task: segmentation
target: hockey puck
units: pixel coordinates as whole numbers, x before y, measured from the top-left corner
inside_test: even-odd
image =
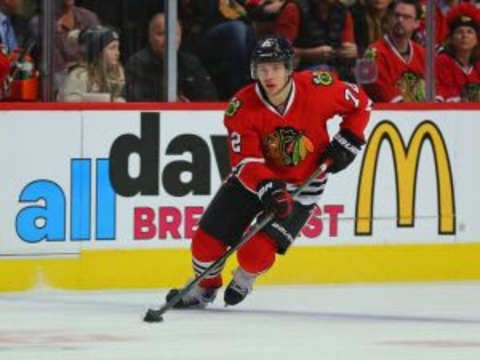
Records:
[[[143,321],[148,323],[161,322],[163,321],[163,317],[162,316],[158,314],[158,312],[152,309],[148,309],[148,310],[145,315]]]

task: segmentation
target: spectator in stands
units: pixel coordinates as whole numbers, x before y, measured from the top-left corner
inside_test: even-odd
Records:
[[[251,0],[183,0],[188,9],[185,13],[184,22],[188,32],[187,37],[187,43],[192,51],[198,55],[208,71],[211,75],[221,100],[227,100],[239,89],[250,82],[250,55],[256,42],[254,30],[250,22],[248,11]]]
[[[365,58],[371,60],[376,68],[377,77],[364,82],[371,82],[364,85],[366,91],[374,101],[385,102],[419,102],[425,100],[425,83],[424,79],[425,69],[425,49],[411,40],[411,36],[419,26],[420,4],[414,0],[395,0],[389,10],[389,31],[385,36],[370,46],[365,53]]]
[[[445,40],[447,36],[448,31],[445,14],[442,9],[439,5],[439,1],[435,1],[435,29],[434,27],[435,35],[435,46],[440,46]],[[419,27],[414,33],[412,39],[423,46],[426,46],[426,14],[427,0],[419,0],[421,4],[422,8]]]
[[[58,12],[55,25],[55,36],[54,63],[55,79],[54,88],[57,89],[64,79],[67,74],[68,68],[82,59],[82,50],[77,41],[79,33],[86,28],[91,26],[100,25],[99,17],[91,11],[82,7],[77,7],[74,0],[56,0],[56,8]],[[31,31],[39,42],[40,39],[40,16],[38,15],[32,18],[30,22]]]
[[[435,33],[435,45],[437,49],[441,47],[447,39],[449,32],[446,17],[447,12],[453,7],[461,3],[465,3],[478,4],[475,6],[479,7],[479,1],[475,0],[435,0],[435,25],[434,29]],[[422,6],[422,13],[419,28],[415,32],[412,39],[423,46],[426,46],[426,16],[427,0],[419,0]]]
[[[295,1],[281,0],[276,0],[263,6],[264,17],[260,19],[256,19],[255,23],[256,37],[261,38],[273,34],[280,35],[286,38],[293,44],[299,35],[301,23],[301,10],[299,6]]]
[[[447,22],[450,31],[447,43],[444,49],[436,58],[436,101],[458,102],[462,101],[473,102],[471,101],[480,102],[480,50],[478,42],[478,32],[480,29],[480,12],[473,4],[463,3],[452,8],[447,15]]]
[[[353,18],[355,39],[358,49],[359,56],[363,56],[364,52],[369,45],[383,37],[387,31],[387,17],[388,7],[392,0],[359,0],[349,8]]]
[[[19,9],[22,4],[22,0],[0,0],[0,44],[2,49],[5,53],[9,53],[15,50],[18,46],[18,41],[16,31],[13,24],[13,18]]]
[[[163,90],[164,84],[163,67],[166,42],[166,30],[165,15],[162,13],[158,13],[151,19],[148,30],[149,34],[149,46],[143,49],[131,56],[126,65],[126,78],[127,82],[126,91],[126,97],[128,101],[166,101],[166,95]],[[192,54],[182,51],[177,52],[178,88],[178,101],[216,101],[218,98],[216,90],[208,74],[197,57]],[[176,40],[177,50],[181,42],[181,27],[177,22]],[[219,47],[216,51],[221,51]]]
[[[80,45],[84,47],[84,56],[85,60],[71,67],[58,95],[58,100],[66,102],[120,102],[125,101],[121,96],[125,83],[124,76],[124,72],[119,60],[120,53],[119,48],[119,35],[113,28],[100,25],[85,28],[80,34],[78,40]]]

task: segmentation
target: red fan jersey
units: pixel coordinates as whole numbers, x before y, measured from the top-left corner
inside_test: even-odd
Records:
[[[9,73],[10,69],[10,63],[6,55],[4,55],[0,50],[0,81],[4,81]]]
[[[342,116],[341,128],[348,129],[360,139],[364,139],[364,130],[369,119],[371,102],[364,92],[355,85],[340,81],[328,72],[314,71],[307,71],[293,74],[293,84],[291,92],[284,106],[284,111],[280,112],[267,100],[258,84],[252,84],[239,91],[229,104],[225,114],[224,123],[229,133],[229,151],[233,172],[247,189],[255,193],[259,182],[266,179],[278,178],[292,184],[299,184],[308,178],[318,166],[317,160],[329,143],[329,136],[327,132],[327,121],[336,115]]]
[[[435,45],[442,44],[448,36],[449,31],[446,19],[446,17],[442,11],[437,0],[435,3]],[[423,46],[425,46],[426,42],[426,26],[427,0],[421,0],[423,12],[421,17],[420,24],[419,28],[415,32],[413,36],[413,40],[414,40]]]
[[[387,35],[369,46],[364,56],[375,61],[377,68],[378,76],[376,81],[372,84],[365,86],[365,89],[372,100],[380,102],[394,102],[423,101],[422,96],[424,91],[425,49],[413,41],[409,41],[409,56],[406,61],[392,43]]]
[[[436,65],[435,69],[436,77],[436,100],[451,102],[470,101],[480,101],[480,61],[477,61],[474,65],[470,65],[465,67],[461,65],[453,58],[446,53],[442,53],[436,57]]]
[[[6,94],[4,94],[5,86],[5,82],[10,71],[10,63],[6,55],[5,56],[1,50],[0,52],[0,99],[4,98]]]

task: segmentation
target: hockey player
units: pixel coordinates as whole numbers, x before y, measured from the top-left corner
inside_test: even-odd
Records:
[[[365,89],[370,97],[375,101],[384,102],[418,102],[425,101],[425,83],[424,79],[425,67],[425,49],[410,39],[420,23],[420,17],[421,7],[419,2],[415,0],[394,0],[389,17],[389,31],[384,37],[369,46],[365,53],[365,57],[375,62],[377,68],[378,76],[375,82],[369,85],[365,85]]]
[[[279,37],[268,37],[258,42],[251,59],[251,76],[256,82],[240,90],[230,102],[225,112],[224,123],[228,130],[229,150],[233,172],[220,188],[201,219],[198,229],[193,238],[191,247],[194,273],[198,275],[240,240],[243,233],[258,214],[274,212],[276,218],[253,237],[237,251],[238,267],[224,293],[224,300],[227,305],[234,305],[242,301],[251,291],[256,278],[270,269],[274,263],[276,254],[285,254],[299,232],[311,215],[316,203],[323,192],[327,181],[327,175],[321,176],[302,192],[295,202],[290,194],[322,163],[329,158],[332,162],[328,172],[335,173],[344,169],[352,162],[364,143],[363,131],[369,119],[370,101],[363,91],[354,85],[342,82],[327,72],[307,72],[293,73],[293,49],[286,39]],[[204,307],[215,299],[217,291],[222,285],[221,265],[204,279],[176,304],[176,308]],[[339,131],[330,143],[326,127],[327,120],[337,114],[344,116]],[[173,288],[167,296],[167,301],[177,294],[179,290]]]

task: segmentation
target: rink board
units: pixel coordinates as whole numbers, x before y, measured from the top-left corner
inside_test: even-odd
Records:
[[[189,251],[190,239],[204,210],[229,169],[226,147],[227,137],[222,123],[223,105],[201,104],[180,105],[124,104],[111,108],[105,105],[23,104],[15,112],[2,103],[0,117],[0,165],[3,171],[0,180],[0,290],[22,290],[43,284],[57,288],[80,289],[161,287],[180,285],[191,275]],[[463,105],[385,106],[376,107],[367,131],[369,143],[349,169],[331,178],[318,209],[287,256],[279,258],[278,265],[260,280],[265,284],[285,284],[335,282],[406,281],[480,279],[480,223],[476,217],[480,196],[480,171],[474,148],[476,134],[480,133],[480,107]],[[338,126],[338,119],[333,119],[328,128],[333,134]],[[226,273],[235,265],[232,259]]]
[[[267,285],[297,284],[387,282],[455,280],[480,280],[480,244],[432,245],[401,245],[326,247],[293,247],[287,257],[278,257],[276,266],[268,273],[258,279],[258,284]],[[157,250],[90,250],[82,251],[77,258],[6,260],[0,261],[0,273],[5,276],[0,277],[0,290],[17,291],[45,287],[63,289],[110,289],[133,288],[156,288],[181,286],[191,277],[190,252],[186,249],[171,249]],[[237,263],[233,257],[228,263],[224,271],[226,283],[231,277],[231,272]]]

